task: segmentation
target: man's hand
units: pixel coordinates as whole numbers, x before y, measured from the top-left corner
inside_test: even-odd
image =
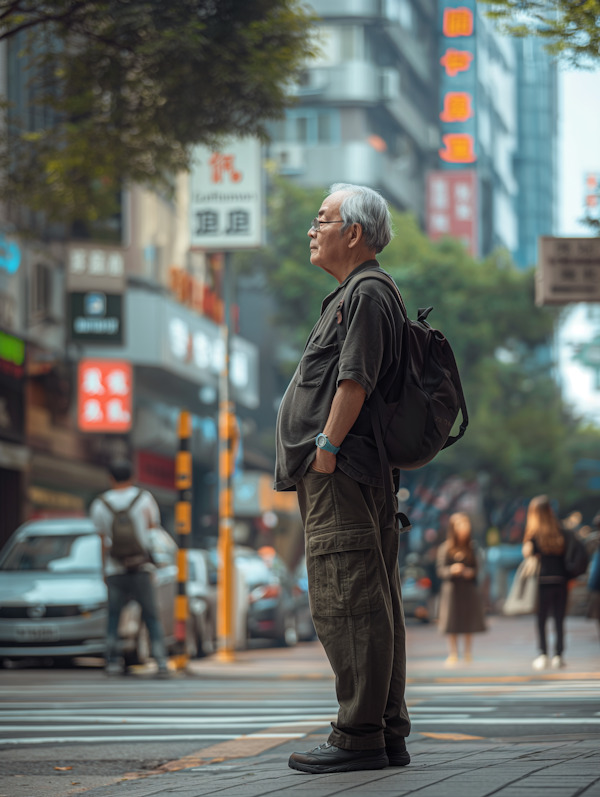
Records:
[[[330,452],[317,448],[316,456],[311,466],[311,468],[317,472],[322,473],[330,474],[334,472],[336,467],[337,457]]]

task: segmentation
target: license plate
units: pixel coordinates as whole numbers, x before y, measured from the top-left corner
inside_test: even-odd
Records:
[[[17,641],[26,642],[50,642],[59,640],[60,634],[58,626],[53,624],[45,624],[43,625],[18,625],[16,628],[16,637]]]

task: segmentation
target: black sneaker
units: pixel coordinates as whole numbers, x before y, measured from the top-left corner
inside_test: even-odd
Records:
[[[406,748],[406,744],[404,740],[396,741],[393,746],[386,746],[386,751],[389,761],[389,766],[396,767],[405,766],[410,763],[410,756]]]
[[[290,768],[313,774],[319,774],[365,770],[375,770],[382,769],[388,766],[388,759],[385,748],[370,750],[357,751],[338,748],[327,742],[306,753],[293,753],[290,758],[288,764]]]

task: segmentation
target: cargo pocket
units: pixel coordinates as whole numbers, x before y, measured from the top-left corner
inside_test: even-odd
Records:
[[[379,565],[380,554],[375,530],[371,527],[316,532],[311,535],[308,542],[309,552],[314,570],[314,612],[320,616],[338,617],[359,615],[375,611],[381,607],[383,599]]]

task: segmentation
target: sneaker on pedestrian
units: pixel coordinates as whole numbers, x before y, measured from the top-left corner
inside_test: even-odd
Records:
[[[322,774],[340,772],[347,772],[363,770],[379,770],[387,767],[389,763],[385,748],[359,751],[342,749],[334,746],[327,742],[306,753],[293,753],[288,761],[289,768],[313,774]]]
[[[532,665],[533,669],[538,670],[542,670],[548,668],[548,656],[545,654],[541,654],[533,661]]]
[[[556,655],[552,658],[551,663],[551,667],[554,669],[559,669],[565,667],[565,663],[561,655]]]
[[[158,670],[156,674],[158,678],[167,679],[171,677],[171,672],[166,661],[161,661],[158,665]]]
[[[386,745],[386,752],[389,762],[389,767],[394,767],[407,766],[410,762],[410,756],[406,748],[406,743],[404,739],[397,741],[394,744]]]
[[[456,665],[458,661],[458,657],[455,655],[449,655],[445,661],[445,666],[454,666]]]
[[[469,653],[465,653],[464,657],[464,661],[467,663],[471,663],[473,661],[473,657],[471,652],[467,652]]]

